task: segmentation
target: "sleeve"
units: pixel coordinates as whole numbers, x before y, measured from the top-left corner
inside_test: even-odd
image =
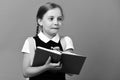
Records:
[[[28,38],[27,38],[24,43],[23,47],[21,51],[23,53],[30,53],[29,46]]]
[[[28,37],[25,41],[23,47],[21,51],[23,53],[31,53],[31,49],[33,48],[35,43],[33,42],[33,38],[32,37]]]
[[[66,45],[65,50],[70,49],[74,49],[73,43],[72,39],[68,36],[66,36],[64,37],[65,43]]]

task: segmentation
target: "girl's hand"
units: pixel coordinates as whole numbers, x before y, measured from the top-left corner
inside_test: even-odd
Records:
[[[53,70],[60,70],[62,67],[62,65],[60,65],[60,62],[56,63],[51,63],[51,57],[49,57],[45,64],[46,65],[48,69]]]
[[[51,46],[52,50],[56,50],[60,52],[60,47],[56,46],[57,47],[52,47]]]

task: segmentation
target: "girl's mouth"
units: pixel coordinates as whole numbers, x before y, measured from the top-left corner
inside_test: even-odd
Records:
[[[51,28],[53,29],[57,29],[58,30],[60,28]]]

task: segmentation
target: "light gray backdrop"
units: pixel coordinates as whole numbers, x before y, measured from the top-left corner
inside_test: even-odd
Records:
[[[61,34],[63,34],[67,35],[71,37],[74,43],[76,53],[81,54],[87,56],[87,59],[81,72],[80,75],[73,76],[70,80],[120,80],[120,0],[0,0],[0,80],[24,80],[22,73],[22,60],[23,56],[21,52],[22,47],[26,38],[35,34],[36,27],[36,23],[35,18],[38,7],[48,1],[52,1],[57,3],[61,5],[63,8],[65,16],[65,19],[64,24],[61,30]]]

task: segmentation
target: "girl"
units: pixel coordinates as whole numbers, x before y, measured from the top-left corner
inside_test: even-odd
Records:
[[[58,32],[61,27],[64,17],[62,8],[58,5],[57,4],[48,2],[49,3],[47,3],[39,8],[36,18],[37,22],[37,25],[36,36],[32,37],[28,37],[25,42],[22,49],[22,53],[24,53],[23,62],[23,73],[24,77],[28,79],[29,80],[65,80],[65,73],[59,72],[59,71],[61,68],[60,62],[56,63],[51,63],[51,57],[49,57],[45,64],[41,66],[32,66],[33,61],[34,63],[33,57],[34,59],[35,51],[36,47],[40,46],[45,48],[58,50],[63,51],[73,51],[74,48],[73,45],[71,38],[67,36],[61,38],[58,33]]]

